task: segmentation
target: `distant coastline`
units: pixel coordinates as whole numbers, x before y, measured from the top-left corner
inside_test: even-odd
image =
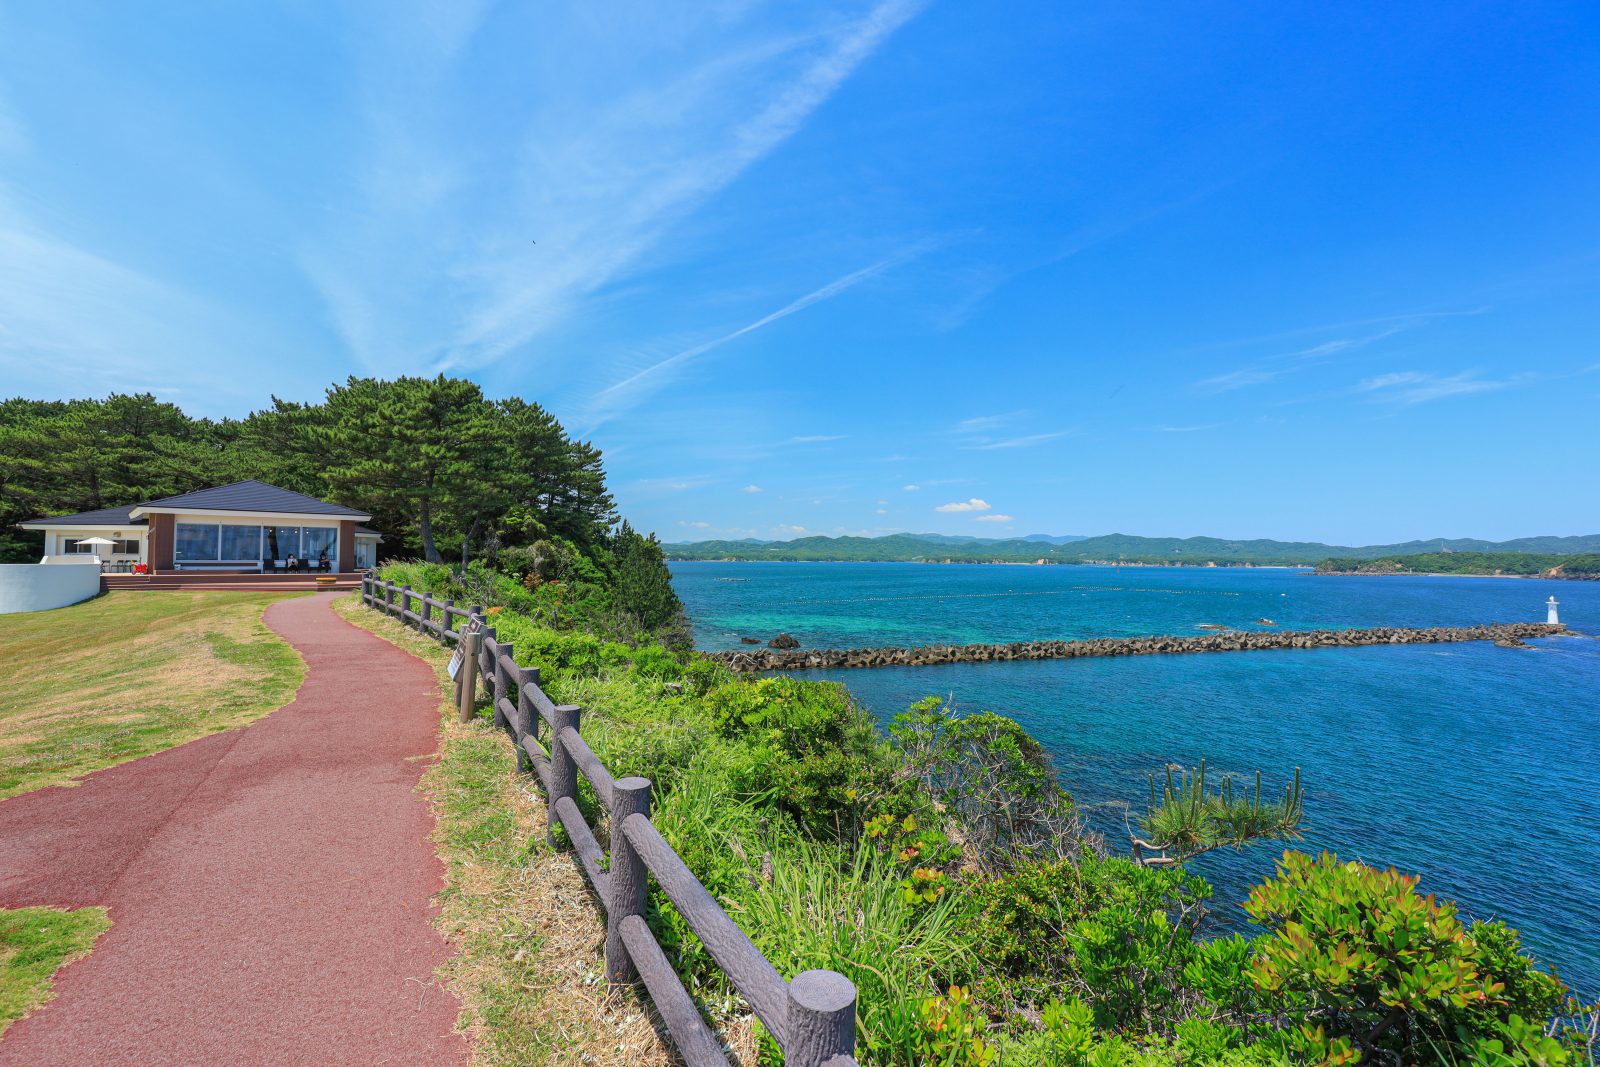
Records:
[[[1457,553],[1431,553],[1408,556],[1398,555],[1368,560],[1348,559],[1328,559],[1318,565],[1315,574],[1329,576],[1380,576],[1505,577],[1584,581],[1600,580],[1600,554],[1592,553],[1570,555],[1521,552],[1461,552]]]
[[[1003,539],[903,533],[878,537],[810,536],[787,541],[725,540],[663,544],[663,553],[671,561],[760,562],[899,562],[940,564],[995,563],[1026,565],[1074,564],[1079,565],[1217,568],[1236,567],[1315,567],[1354,571],[1370,564],[1382,564],[1386,572],[1411,569],[1394,561],[1416,559],[1416,572],[1461,573],[1468,560],[1496,559],[1483,573],[1547,571],[1586,557],[1600,558],[1600,535],[1527,537],[1499,543],[1468,539],[1443,539],[1355,547],[1265,539],[1233,540],[1209,537],[1162,538],[1120,534],[1070,538],[1041,535]]]

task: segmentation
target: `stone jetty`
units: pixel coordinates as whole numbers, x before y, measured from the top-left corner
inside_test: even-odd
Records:
[[[1143,655],[1485,641],[1507,643],[1568,633],[1566,626],[1541,623],[1519,623],[1460,627],[1408,628],[1385,627],[1361,629],[1266,632],[1227,631],[1196,636],[1158,636],[1075,640],[851,649],[728,651],[711,654],[731,669],[744,672],[825,668],[858,668]]]

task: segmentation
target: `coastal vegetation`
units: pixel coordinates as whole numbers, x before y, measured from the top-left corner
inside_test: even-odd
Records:
[[[853,536],[810,536],[787,541],[725,540],[667,544],[663,547],[671,560],[806,561],[825,562],[867,561],[938,563],[1039,563],[1192,566],[1314,566],[1333,557],[1365,561],[1387,557],[1435,553],[1447,548],[1456,552],[1534,552],[1557,555],[1600,552],[1600,535],[1524,538],[1499,543],[1468,539],[1443,539],[1353,548],[1310,542],[1287,542],[1264,539],[1230,540],[1209,537],[1163,538],[1116,534],[1066,539],[1027,538],[991,539],[905,533],[872,538]]]
[[[266,606],[291,594],[250,592],[139,591],[109,593],[79,604],[49,612],[0,615],[0,798],[67,782],[79,776],[249,722],[289,702],[305,675],[300,655],[261,621]]]
[[[1393,555],[1373,559],[1331,558],[1318,563],[1317,574],[1336,575],[1355,574],[1359,575],[1420,574],[1539,577],[1578,580],[1600,580],[1600,553],[1590,552],[1570,555],[1545,552],[1463,551],[1444,553],[1433,552],[1414,555]]]
[[[31,562],[41,555],[41,534],[18,529],[16,523],[36,517],[124,506],[239,480],[254,479],[365,510],[384,537],[384,552],[440,560],[447,554],[465,560],[475,552],[547,541],[586,547],[615,523],[614,503],[605,486],[599,450],[573,438],[541,407],[516,398],[491,401],[473,382],[441,376],[434,378],[355,378],[331,387],[319,404],[274,400],[270,407],[238,420],[195,418],[149,394],[114,394],[102,400],[38,401],[19,398],[0,402],[0,562]]]
[[[671,611],[657,611],[655,628],[622,602],[615,561],[591,560],[585,575],[546,579],[523,557],[506,567],[486,558],[461,569],[422,563],[390,563],[383,576],[435,595],[486,605],[500,638],[541,669],[541,685],[556,699],[584,707],[585,738],[612,771],[653,780],[658,829],[782,974],[823,966],[845,973],[858,987],[859,1059],[865,1064],[1540,1063],[1586,1063],[1592,1041],[1560,979],[1526,955],[1515,932],[1500,923],[1464,923],[1451,905],[1423,894],[1415,878],[1328,856],[1285,852],[1249,898],[1256,935],[1217,937],[1207,918],[1211,888],[1182,862],[1203,851],[1297,838],[1305,806],[1298,780],[1273,790],[1194,773],[1154,777],[1131,855],[1088,832],[1043,749],[1019,725],[995,714],[962,714],[933,697],[878,727],[839,684],[778,677],[743,678],[678,643]],[[667,902],[655,899],[648,919],[699,1003],[736,1029],[755,1025],[705,951]],[[603,813],[588,793],[581,800],[591,820]],[[486,714],[473,728],[495,737]],[[757,1027],[757,1049],[776,1055]]]

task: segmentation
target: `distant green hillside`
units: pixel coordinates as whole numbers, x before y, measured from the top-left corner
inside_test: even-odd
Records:
[[[914,534],[894,534],[875,538],[812,536],[789,541],[759,542],[748,540],[668,544],[663,547],[669,559],[680,560],[967,562],[1046,562],[1063,563],[1103,562],[1241,565],[1316,565],[1332,558],[1360,561],[1438,553],[1445,547],[1454,554],[1496,552],[1540,553],[1563,556],[1600,552],[1600,535],[1531,537],[1496,543],[1471,539],[1442,539],[1360,547],[1335,546],[1314,542],[1287,542],[1264,539],[1235,541],[1209,537],[1155,538],[1119,534],[1101,535],[1061,544],[1022,539],[957,541]]]
[[[1514,552],[1455,552],[1389,556],[1376,559],[1332,558],[1318,565],[1318,574],[1439,574],[1543,576],[1600,580],[1600,554],[1569,554]]]

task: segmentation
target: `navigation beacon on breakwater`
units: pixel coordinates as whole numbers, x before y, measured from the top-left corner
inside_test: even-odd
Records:
[[[1551,625],[1559,625],[1558,606],[1558,600],[1552,595],[1547,602],[1547,623]]]

